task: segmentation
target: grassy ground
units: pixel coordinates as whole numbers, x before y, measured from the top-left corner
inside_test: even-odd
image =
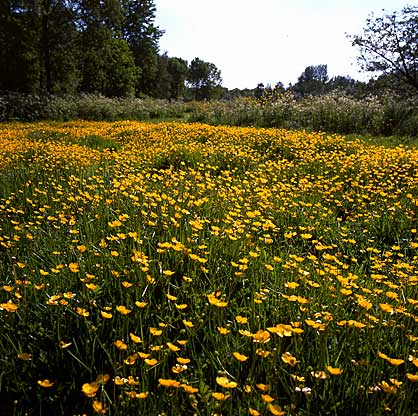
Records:
[[[65,123],[2,124],[0,131],[0,414],[38,414],[261,415],[411,415],[417,412],[416,400],[418,375],[417,286],[418,151],[401,146],[383,146],[327,134],[175,123],[103,122],[70,122]]]

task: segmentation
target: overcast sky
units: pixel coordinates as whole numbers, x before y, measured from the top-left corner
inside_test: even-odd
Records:
[[[156,25],[165,32],[160,41],[160,52],[167,51],[169,56],[182,58],[190,61],[196,57],[213,63],[221,70],[224,86],[230,89],[237,88],[254,88],[260,82],[273,85],[280,81],[286,86],[290,83],[294,83],[308,65],[327,64],[329,76],[348,75],[356,79],[365,79],[358,69],[356,62],[356,50],[344,34],[360,34],[370,13],[382,14],[382,9],[389,11],[400,10],[404,5],[417,3],[415,1],[401,0],[156,0]]]

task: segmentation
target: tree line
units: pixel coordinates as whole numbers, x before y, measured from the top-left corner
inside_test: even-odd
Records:
[[[254,89],[230,90],[222,87],[221,71],[212,63],[196,58],[189,63],[180,57],[170,57],[159,52],[159,39],[165,32],[155,25],[156,8],[154,0],[0,0],[0,91],[35,94],[71,95],[85,93],[101,94],[108,97],[140,97],[145,96],[168,99],[192,99],[205,100],[215,98],[232,99],[239,96],[252,96],[259,97],[283,92],[285,88],[279,81],[274,87],[260,83]],[[349,36],[352,43],[359,51],[358,60],[363,70],[378,76],[365,84],[344,75],[329,79],[327,64],[312,65],[305,68],[296,83],[287,87],[296,97],[325,94],[338,89],[349,95],[361,96],[389,89],[405,96],[416,95],[418,88],[418,7],[407,6],[400,11],[369,18],[361,34]]]
[[[0,8],[0,90],[34,94],[53,94],[62,95],[80,93],[98,93],[109,97],[146,96],[171,99],[183,97],[187,80],[192,98],[209,98],[210,90],[220,86],[222,80],[219,70],[212,64],[196,58],[189,64],[183,59],[159,53],[158,42],[163,33],[155,24],[156,7],[153,0],[1,0]]]

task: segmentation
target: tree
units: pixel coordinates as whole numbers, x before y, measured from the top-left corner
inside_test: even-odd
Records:
[[[165,52],[163,55],[159,55],[157,59],[158,66],[157,67],[157,75],[156,79],[155,88],[152,95],[157,98],[169,99],[171,95],[171,87],[172,81],[171,76],[168,70],[168,64],[169,58]]]
[[[187,81],[192,89],[194,94],[194,98],[198,100],[210,99],[215,97],[220,89],[222,81],[220,70],[212,63],[203,61],[199,58],[194,58],[190,63],[187,77]]]
[[[181,98],[184,94],[185,90],[185,83],[188,72],[188,63],[181,58],[173,57],[169,57],[168,60],[167,70],[170,75],[171,79],[170,94],[170,99],[177,99]]]
[[[342,92],[346,94],[356,96],[360,96],[366,92],[366,84],[362,82],[355,80],[349,76],[343,76],[339,75],[332,78],[327,82],[326,87],[326,92],[337,91]]]
[[[418,6],[408,6],[403,8],[400,12],[395,12],[376,17],[372,14],[366,21],[366,26],[360,35],[349,36],[353,45],[359,48],[358,62],[363,70],[376,74],[389,74],[395,77],[397,86],[401,87],[408,85],[418,92]]]
[[[302,96],[311,95],[319,95],[323,93],[325,89],[325,85],[328,80],[328,76],[327,65],[322,64],[322,65],[307,66],[299,77],[297,82],[292,88],[294,92],[298,95]]]
[[[0,0],[0,90],[6,90],[27,93],[47,93],[62,94],[78,92],[97,92],[112,96],[131,95],[133,90],[149,94],[155,89],[158,68],[157,64],[158,40],[162,32],[152,24],[155,17],[154,0]]]
[[[265,87],[263,83],[260,83],[256,85],[258,86],[254,89],[254,96],[259,99],[260,98],[263,96],[265,91]]]
[[[14,1],[9,1],[5,2],[0,2],[0,66],[1,70],[0,83],[0,90],[14,91],[26,93],[34,93],[39,91],[39,81],[40,67],[38,45],[37,39],[38,35],[36,20],[33,15],[26,10],[19,6],[18,2]]]
[[[79,5],[79,24],[81,32],[80,37],[81,60],[80,64],[82,76],[80,90],[84,92],[99,93],[109,96],[129,96],[134,94],[139,72],[135,64],[133,55],[126,41],[122,36],[121,30],[124,19],[124,12],[120,0],[109,0],[105,1],[95,0],[80,0]]]
[[[69,92],[74,91],[77,75],[76,60],[76,45],[77,33],[74,19],[75,13],[72,1],[56,0],[39,0],[27,1],[11,0],[2,2],[0,9],[0,62],[2,70],[2,78],[0,82],[0,88],[14,91],[27,92]]]
[[[184,95],[185,87],[185,80],[188,73],[188,69],[187,62],[181,58],[169,57],[166,52],[162,55],[158,56],[158,72],[155,89],[153,92],[154,97],[168,99],[178,99]]]
[[[156,83],[158,78],[158,42],[163,33],[159,28],[154,25],[156,8],[153,0],[123,0],[121,1],[125,16],[122,27],[122,34],[132,52],[136,66],[140,68],[141,75],[138,79],[136,86],[137,93],[152,95],[156,87]]]

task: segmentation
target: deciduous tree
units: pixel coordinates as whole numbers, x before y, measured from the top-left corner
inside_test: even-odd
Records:
[[[190,62],[187,80],[194,93],[194,98],[200,100],[214,98],[214,97],[221,86],[222,80],[220,70],[212,63],[203,61],[199,58],[195,58]]]
[[[353,45],[359,48],[359,52],[358,61],[364,71],[367,71],[373,74],[391,74],[396,80],[395,84],[401,87],[408,85],[418,92],[418,6],[407,6],[400,11],[396,11],[392,13],[386,13],[376,18],[373,14],[366,20],[366,25],[361,34],[352,36],[349,36]]]

